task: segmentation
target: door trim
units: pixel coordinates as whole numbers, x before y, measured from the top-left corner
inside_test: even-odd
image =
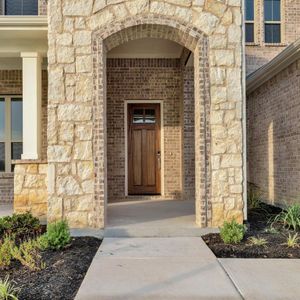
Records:
[[[125,100],[124,103],[124,117],[125,149],[125,197],[129,196],[128,195],[128,104],[160,104],[160,119],[161,125],[160,123],[161,155],[161,196],[164,196],[164,137],[163,116],[164,116],[163,109],[163,101],[161,100]],[[134,194],[133,197],[135,197]]]

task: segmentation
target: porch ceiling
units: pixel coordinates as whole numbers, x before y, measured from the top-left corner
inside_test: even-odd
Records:
[[[48,43],[47,38],[47,31],[35,31],[31,30],[27,31],[20,31],[17,30],[13,31],[0,31],[0,38],[1,42],[0,47],[0,57],[20,57],[20,52],[39,52],[43,57],[47,56]]]

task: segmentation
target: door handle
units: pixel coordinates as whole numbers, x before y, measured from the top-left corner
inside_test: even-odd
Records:
[[[159,169],[161,169],[161,153],[159,150],[157,153],[158,168]]]

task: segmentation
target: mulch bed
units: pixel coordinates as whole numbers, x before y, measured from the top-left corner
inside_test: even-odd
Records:
[[[292,248],[288,248],[286,244],[285,245],[289,233],[295,234],[295,232],[277,227],[275,227],[278,233],[270,232],[270,219],[279,213],[282,209],[267,205],[263,205],[263,207],[258,209],[252,209],[248,211],[248,223],[247,225],[248,229],[243,240],[240,244],[232,245],[234,244],[224,244],[220,237],[220,234],[209,234],[202,237],[208,246],[218,258],[292,258],[300,258],[300,247]],[[260,237],[267,240],[267,244],[262,246],[250,245],[248,240],[251,236]]]
[[[69,246],[63,250],[57,251],[48,250],[43,252],[42,255],[43,260],[46,264],[46,268],[38,272],[33,272],[28,270],[19,263],[14,261],[8,270],[0,270],[0,278],[5,278],[8,274],[10,279],[14,282],[16,287],[21,288],[21,291],[19,295],[19,300],[50,300],[62,300],[74,299],[75,296],[88,269],[95,254],[101,243],[101,240],[91,237],[79,237],[77,238],[73,238]]]

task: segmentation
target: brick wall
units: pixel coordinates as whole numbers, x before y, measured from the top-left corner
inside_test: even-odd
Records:
[[[12,203],[13,197],[13,185],[14,177],[13,173],[0,173],[0,203]]]
[[[264,44],[264,25],[263,0],[256,0],[255,9],[255,22],[256,26],[255,39],[255,43],[252,45],[246,45],[246,58],[247,74],[251,73],[269,61],[282,51],[285,47],[293,42],[300,37],[300,1],[296,0],[282,0],[282,43],[277,45],[268,45]]]
[[[248,181],[256,186],[263,194],[266,201],[280,205],[297,201],[299,203],[300,187],[300,162],[299,158],[300,132],[300,124],[299,120],[300,110],[299,93],[300,95],[300,60],[299,60],[264,84],[250,95],[248,95],[247,104],[248,132]]]
[[[107,66],[107,141],[108,163],[108,197],[110,201],[124,199],[125,191],[125,147],[124,124],[124,100],[163,100],[164,152],[164,176],[165,194],[166,198],[182,198],[182,134],[181,114],[182,102],[182,73],[179,59],[108,59]],[[184,121],[188,128],[185,132],[189,141],[184,148],[187,154],[185,161],[187,161],[193,153],[194,138],[190,128],[193,124],[192,119]],[[191,92],[192,84],[188,83],[185,88],[185,101],[188,106],[193,102],[193,93]],[[190,177],[191,184],[193,174],[190,169],[194,161],[190,159],[187,169],[187,173]],[[190,107],[185,110],[186,117],[194,113],[193,109]],[[187,71],[185,78],[192,81],[194,77],[190,75],[191,71]],[[192,141],[192,145],[188,144]]]
[[[22,70],[0,70],[0,95],[22,95]],[[42,75],[42,155],[41,159],[46,159],[47,155],[47,108],[48,86],[48,74],[46,70],[43,70]],[[0,173],[0,203],[3,202],[7,203],[13,201],[13,173]]]
[[[183,154],[183,185],[186,198],[190,198],[193,199],[195,195],[195,143],[194,120],[194,67],[187,67],[183,69],[183,108]]]

